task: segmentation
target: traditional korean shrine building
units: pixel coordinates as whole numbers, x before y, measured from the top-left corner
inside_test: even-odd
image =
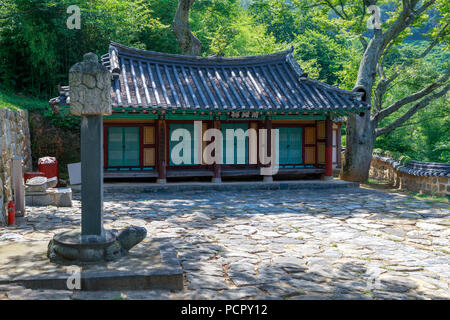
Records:
[[[194,121],[202,121],[203,132],[209,128],[215,128],[224,132],[223,145],[237,142],[225,139],[225,129],[279,129],[279,136],[277,160],[278,175],[292,175],[315,174],[327,177],[332,176],[332,168],[340,162],[340,123],[335,120],[352,113],[366,112],[370,106],[362,101],[360,93],[344,90],[309,78],[294,59],[292,49],[268,55],[241,57],[199,57],[160,53],[132,48],[112,42],[108,53],[102,56],[101,62],[108,67],[112,75],[111,99],[113,111],[112,115],[104,117],[104,178],[154,177],[163,182],[172,177],[210,177],[217,181],[224,177],[260,175],[260,162],[250,164],[248,136],[244,148],[236,146],[233,152],[246,154],[237,161],[228,161],[224,154],[223,164],[208,165],[202,162],[174,163],[169,155],[178,142],[171,139],[172,133],[177,129],[183,128],[189,131],[194,140]],[[61,96],[50,100],[51,106],[69,104],[68,87],[62,87]],[[227,159],[234,160],[238,158],[237,154]],[[198,154],[197,150],[192,150],[191,155]],[[203,149],[207,142],[201,142]]]

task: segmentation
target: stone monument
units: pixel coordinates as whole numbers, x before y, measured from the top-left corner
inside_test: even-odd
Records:
[[[107,68],[98,62],[98,57],[92,53],[86,53],[83,61],[72,66],[69,72],[70,100],[70,110],[72,114],[81,116],[81,177],[82,181],[81,194],[82,206],[81,229],[56,234],[49,244],[47,254],[51,261],[59,263],[81,264],[115,260],[125,254],[134,246],[146,237],[146,229],[141,227],[130,227],[123,230],[119,233],[115,230],[104,230],[103,225],[103,116],[112,114],[110,95],[111,85],[111,74]]]

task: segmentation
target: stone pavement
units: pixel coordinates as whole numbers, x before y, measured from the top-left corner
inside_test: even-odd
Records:
[[[171,239],[181,260],[185,276],[185,290],[177,292],[164,291],[86,292],[47,290],[31,290],[15,285],[0,285],[0,299],[402,299],[450,299],[450,206],[444,203],[431,203],[398,194],[390,194],[370,189],[320,190],[228,191],[216,192],[212,191],[172,192],[153,194],[105,194],[105,227],[119,229],[131,225],[146,226],[149,237]],[[76,194],[73,208],[40,207],[30,208],[27,217],[18,219],[18,227],[0,229],[0,244],[51,239],[54,234],[80,225],[80,201]]]

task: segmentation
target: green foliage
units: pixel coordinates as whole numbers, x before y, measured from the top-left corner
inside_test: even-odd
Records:
[[[429,106],[421,110],[400,127],[387,136],[380,136],[376,142],[376,147],[408,156],[416,160],[438,162],[450,162],[450,99],[445,96],[431,102]],[[400,76],[390,91],[386,104],[388,105],[402,97],[417,91],[424,87],[438,76],[438,72],[447,66],[450,57],[448,53],[436,47],[425,59],[411,62],[411,67]],[[415,41],[414,43],[408,43],[402,46],[393,54],[398,61],[409,61],[428,46],[426,42]],[[393,122],[401,115],[394,113],[382,121],[379,125],[384,126]]]
[[[288,2],[283,0],[256,0],[249,6],[249,10],[257,22],[267,25],[267,31],[275,36],[277,42],[292,42],[300,29],[300,25],[297,23],[294,5]]]
[[[56,94],[56,84],[67,83],[67,72],[71,65],[80,60],[83,54],[90,51],[99,54],[104,54],[107,50],[110,40],[116,41],[142,48],[151,43],[156,43],[160,46],[151,46],[156,50],[164,50],[169,46],[165,36],[170,32],[169,27],[161,23],[151,16],[151,10],[143,6],[147,1],[120,0],[122,1],[104,0],[91,1],[83,0],[10,0],[8,5],[4,7],[1,13],[4,18],[0,20],[0,62],[1,86],[8,88],[13,88],[18,91],[46,98]],[[81,30],[67,28],[66,21],[69,16],[66,12],[68,5],[78,5],[81,9]]]
[[[56,113],[52,112],[53,111],[49,108],[42,114],[49,119],[51,124],[58,128],[75,131],[75,132],[79,131],[80,127],[80,116],[75,116],[70,114],[68,108],[63,109]]]
[[[294,47],[296,58],[304,69],[309,72],[309,76],[326,82],[330,84],[339,84],[339,75],[344,72],[344,67],[347,63],[349,57],[358,56],[353,48],[351,42],[341,36],[316,30],[309,29],[297,36],[292,43]]]
[[[0,108],[5,108],[14,110],[23,109],[30,110],[28,111],[35,110],[45,110],[48,106],[48,102],[28,97],[22,95],[18,95],[8,92],[4,91],[0,91]]]
[[[92,52],[101,55],[107,52],[110,40],[139,48],[163,52],[180,53],[177,41],[171,30],[171,25],[177,6],[177,0],[98,0],[94,1],[80,0],[8,0],[0,2],[5,5],[0,6],[0,87],[47,99],[57,94],[56,84],[67,84],[67,73],[70,66],[79,61],[85,52]],[[192,9],[191,18],[191,29],[203,43],[202,55],[241,55],[270,53],[278,50],[283,46],[275,44],[275,39],[266,33],[265,27],[252,20],[237,0],[198,0]],[[65,22],[70,15],[66,12],[68,5],[78,5],[81,10],[81,29],[68,29]]]

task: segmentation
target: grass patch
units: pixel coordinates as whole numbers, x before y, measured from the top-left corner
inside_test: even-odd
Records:
[[[0,108],[6,109],[17,110],[23,109],[30,110],[36,110],[38,109],[43,110],[47,109],[48,105],[48,101],[39,100],[34,98],[21,95],[17,95],[12,93],[8,93],[0,90]]]
[[[370,262],[372,261],[372,259],[368,257],[364,257],[360,256],[359,258],[358,256],[358,259],[363,260]]]
[[[377,180],[370,178],[368,180],[369,185],[370,184],[374,184],[379,185],[387,184],[390,182],[383,180]]]
[[[422,194],[413,192],[408,192],[407,194],[417,199],[423,200],[427,201],[425,202],[431,204],[434,202],[441,202],[448,203],[450,202],[448,197],[439,196]]]
[[[412,197],[416,199],[422,200],[429,204],[432,204],[437,202],[444,203],[450,203],[450,198],[448,197],[439,196],[423,194],[409,191],[400,190],[394,187],[387,181],[382,180],[368,179],[368,183],[365,184],[361,184],[362,187],[370,189],[381,190],[385,192],[393,193],[397,193],[405,195]],[[405,204],[408,204],[408,201],[405,201]]]
[[[372,293],[370,292],[372,291],[366,290],[365,289],[364,294],[372,298],[374,297],[374,294]]]

